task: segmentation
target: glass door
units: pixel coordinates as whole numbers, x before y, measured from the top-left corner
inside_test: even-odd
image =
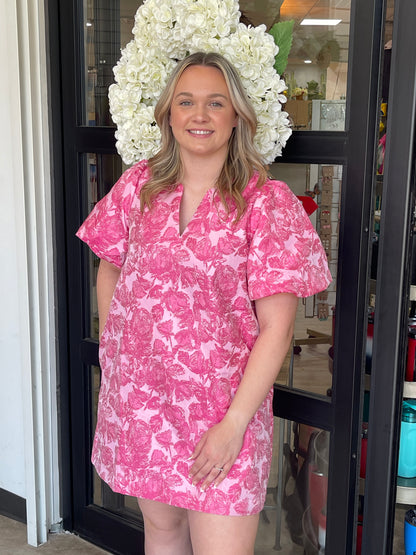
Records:
[[[271,25],[277,21],[294,20],[292,48],[284,77],[287,83],[287,109],[292,119],[294,132],[282,156],[269,170],[279,179],[284,180],[312,211],[310,216],[325,247],[334,280],[328,290],[300,303],[292,346],[276,382],[274,400],[275,426],[274,458],[266,506],[262,512],[255,554],[290,553],[354,553],[362,513],[358,486],[362,424],[365,407],[364,385],[371,260],[370,254],[373,243],[373,211],[378,208],[373,196],[380,188],[374,174],[376,146],[379,139],[380,69],[382,63],[387,2],[380,0],[269,1],[260,5],[247,0],[239,2],[244,23]],[[60,47],[60,58],[55,60],[52,76],[62,93],[52,106],[62,118],[54,130],[62,139],[62,196],[57,192],[57,225],[62,227],[60,256],[63,268],[58,310],[65,315],[61,328],[63,452],[71,453],[71,463],[64,463],[64,508],[67,528],[115,553],[143,553],[143,527],[135,499],[113,493],[97,476],[89,462],[100,378],[95,290],[97,259],[75,237],[75,231],[97,201],[109,190],[124,169],[115,149],[114,128],[108,111],[107,88],[113,79],[111,70],[130,36],[139,2],[130,0],[61,0],[58,4],[50,2],[51,28],[51,41]],[[369,447],[368,464],[373,459]]]
[[[364,498],[363,553],[405,553],[403,537],[405,512],[415,504],[415,474],[401,467],[399,453],[412,443],[400,437],[401,428],[406,426],[403,407],[412,403],[415,394],[413,368],[407,373],[408,333],[410,291],[415,282],[414,268],[415,186],[416,51],[407,49],[408,40],[412,42],[416,17],[416,4],[408,0],[395,0],[387,4],[387,11],[392,10],[394,20],[391,35],[384,38],[384,60],[380,91],[380,129],[374,172],[377,185],[374,199],[375,229],[378,233],[379,247],[375,251],[378,260],[373,264],[375,283],[374,335],[369,393],[368,446]],[[413,466],[416,454],[413,450],[409,461]],[[415,550],[414,544],[406,547],[406,553]]]

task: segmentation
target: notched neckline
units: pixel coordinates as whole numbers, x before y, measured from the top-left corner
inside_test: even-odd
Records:
[[[198,214],[205,203],[208,197],[212,200],[214,195],[216,191],[216,187],[212,187],[206,190],[204,194],[196,208],[187,224],[181,232],[181,208],[184,191],[184,187],[182,183],[179,183],[176,189],[178,198],[179,199],[178,206],[178,219],[176,228],[179,236],[181,238],[186,235],[189,230],[198,218]]]

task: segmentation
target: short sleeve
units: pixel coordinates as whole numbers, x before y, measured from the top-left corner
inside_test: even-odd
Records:
[[[129,236],[129,215],[133,200],[138,193],[139,186],[148,179],[147,162],[140,162],[123,173],[108,194],[99,201],[76,233],[79,238],[86,243],[97,256],[121,268],[124,262],[127,253]]]
[[[306,297],[325,290],[332,280],[323,246],[302,205],[284,182],[268,181],[261,190],[252,208],[249,221],[251,237],[247,267],[248,286],[250,298],[254,300],[278,293],[292,293],[299,297]]]

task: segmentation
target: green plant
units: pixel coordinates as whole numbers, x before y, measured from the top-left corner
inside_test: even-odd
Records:
[[[307,81],[307,85],[308,99],[311,100],[316,99],[320,99],[322,98],[322,94],[319,89],[319,85],[317,81],[313,80],[312,80],[308,82]]]
[[[292,45],[294,21],[293,19],[288,21],[283,21],[276,23],[270,28],[269,32],[273,37],[275,42],[279,47],[279,51],[275,58],[274,68],[279,75],[283,75],[288,62],[288,58]]]

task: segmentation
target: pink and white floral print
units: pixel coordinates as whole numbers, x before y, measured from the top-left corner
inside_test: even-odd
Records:
[[[146,162],[140,162],[125,172],[107,196],[100,201],[76,234],[100,257],[122,269],[100,344],[102,378],[92,459],[98,473],[116,492],[155,500],[188,509],[226,515],[246,515],[258,513],[263,507],[271,462],[273,417],[271,391],[249,424],[241,452],[226,478],[218,487],[202,492],[189,478],[190,457],[197,442],[205,431],[223,418],[238,387],[258,332],[253,300],[281,292],[288,292],[305,297],[326,289],[331,279],[322,245],[301,204],[284,183],[270,180],[259,189],[254,175],[243,192],[248,208],[236,224],[236,211],[226,212],[215,189],[209,189],[184,232],[179,234],[179,210],[183,188],[180,183],[174,190],[158,195],[152,209],[140,210],[139,191],[150,175]]]

